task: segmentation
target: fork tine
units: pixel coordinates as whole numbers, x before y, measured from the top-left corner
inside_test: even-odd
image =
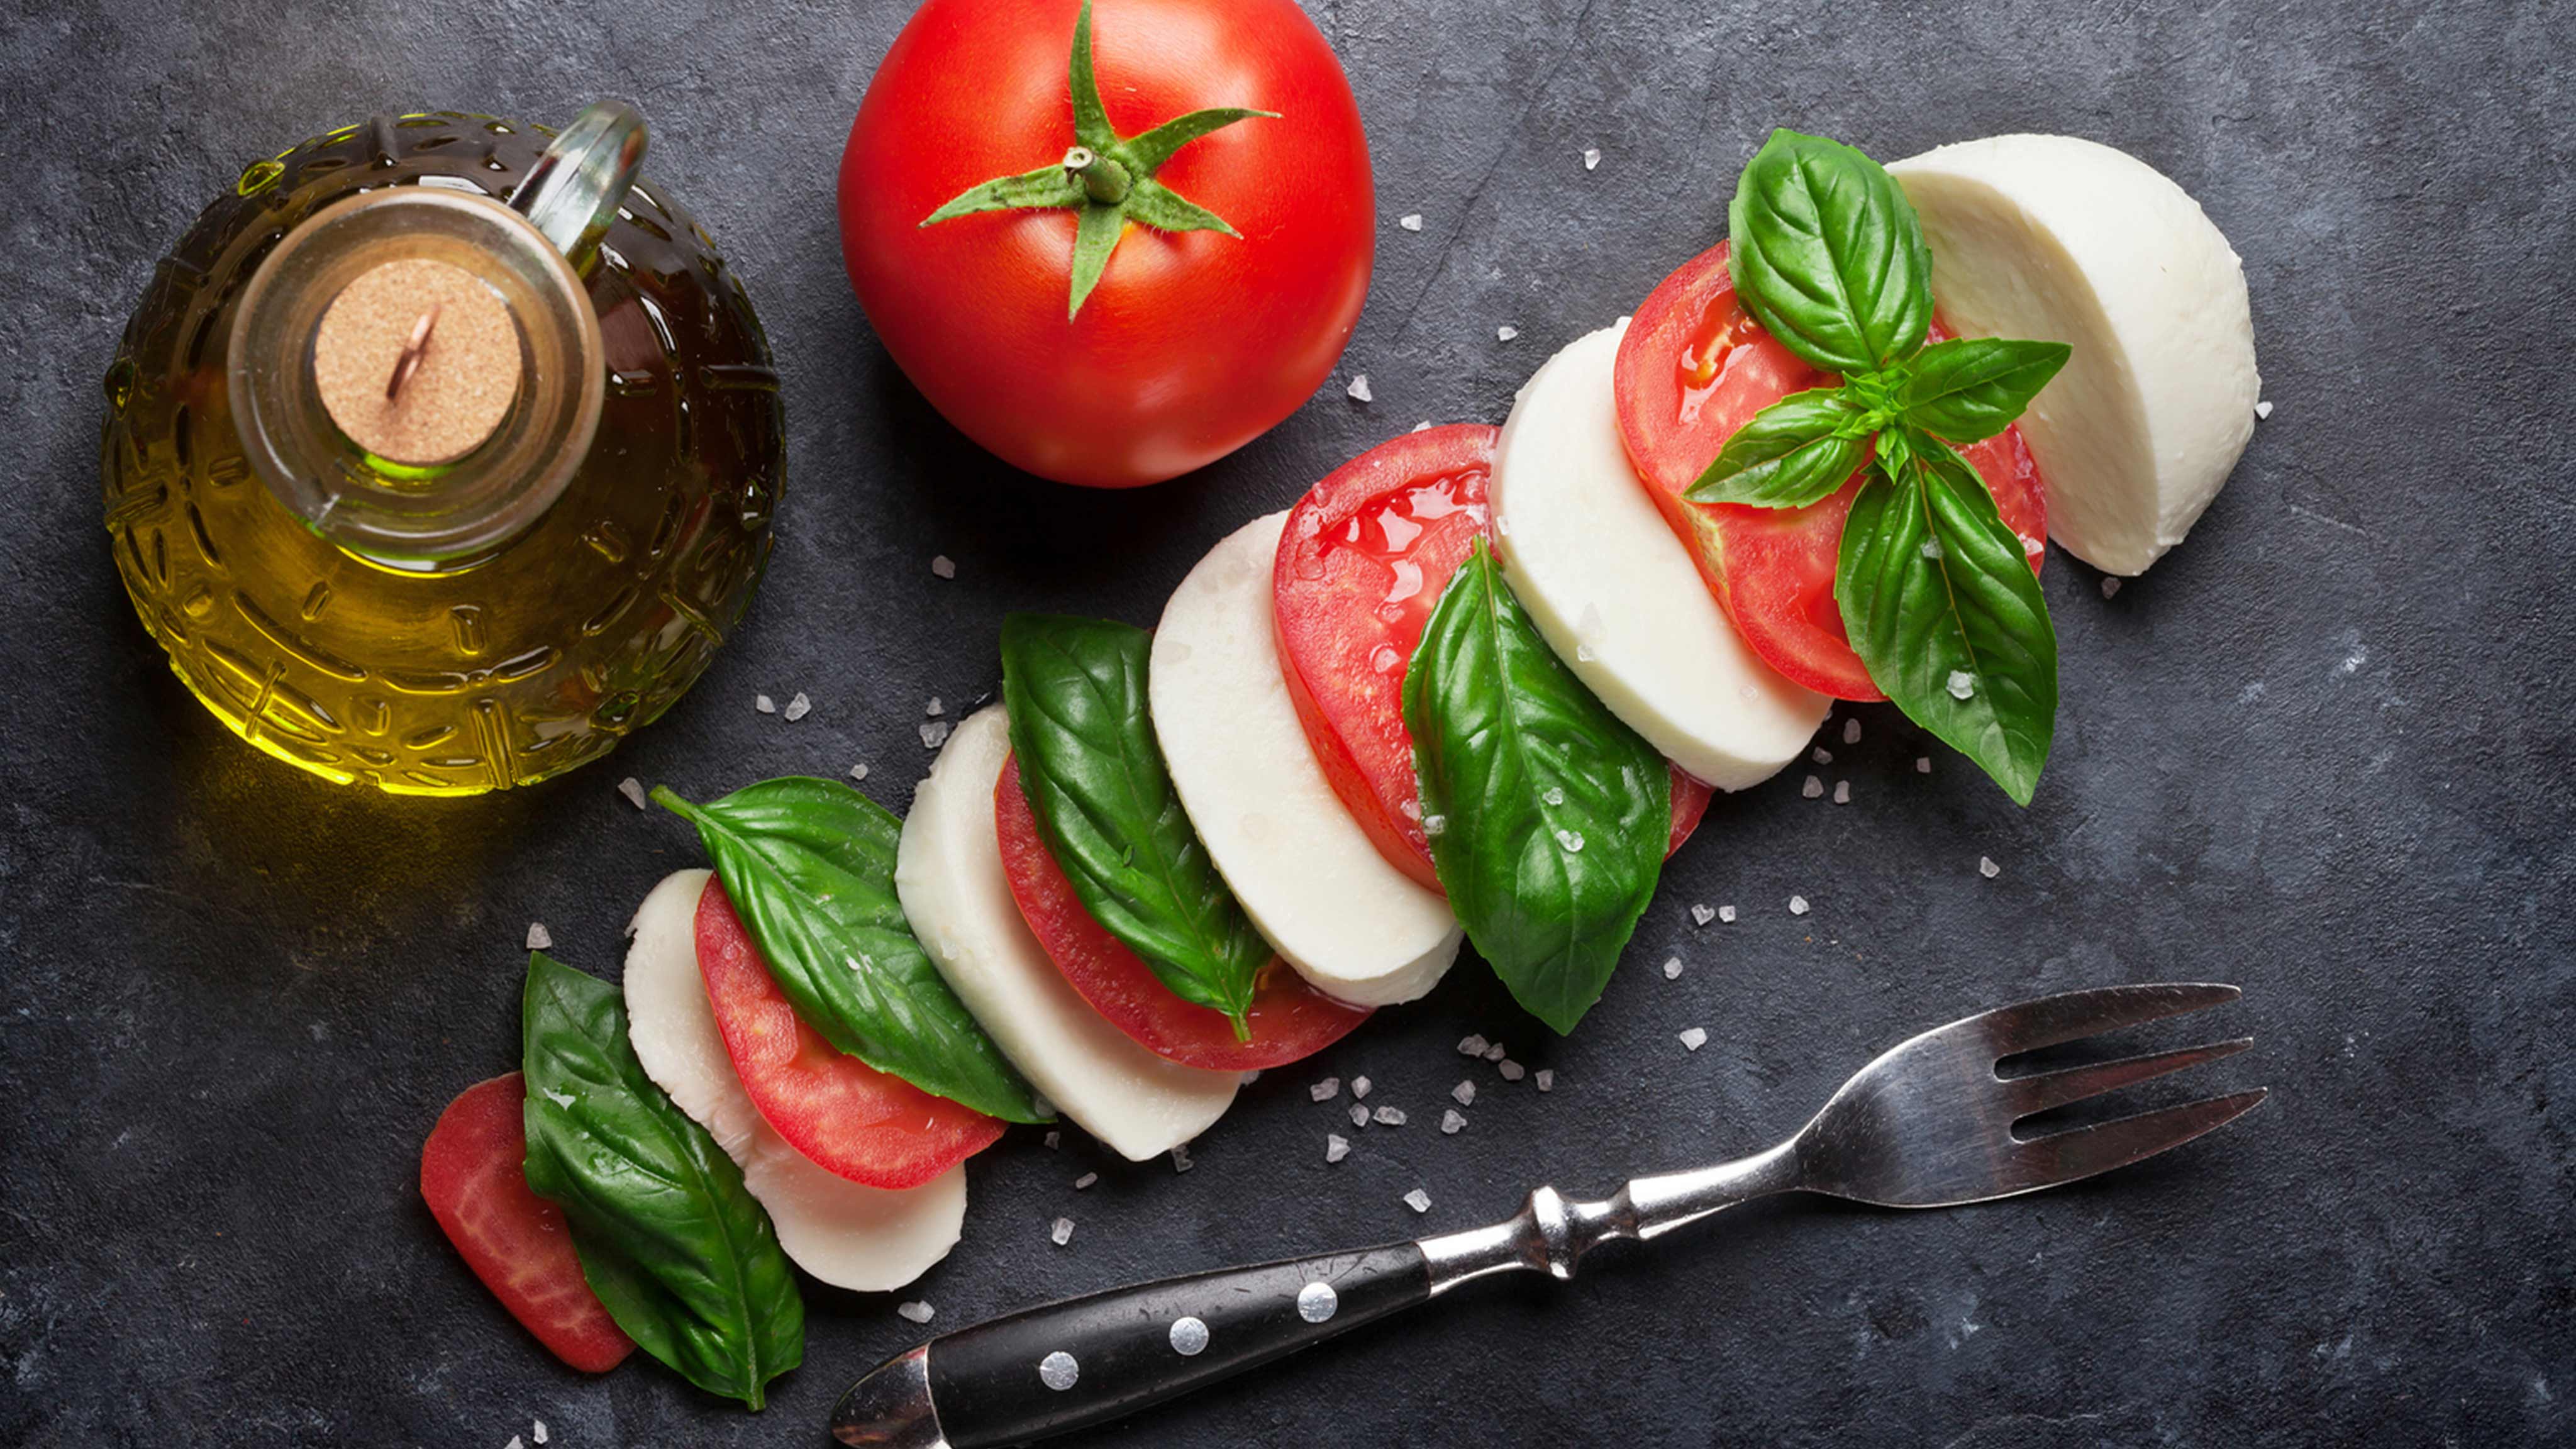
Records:
[[[2027,1184],[2022,1190],[2071,1182],[2145,1159],[2190,1141],[2228,1123],[2263,1101],[2269,1090],[2258,1088],[2035,1139],[2021,1145],[2018,1155]]]
[[[2253,1045],[2253,1037],[2244,1037],[2197,1047],[2146,1054],[2005,1080],[2005,1091],[2017,1115],[2026,1115],[2056,1108],[2174,1072],[2237,1054]]]
[[[2017,1054],[2155,1020],[2191,1013],[2237,1000],[2242,991],[2237,986],[2214,983],[2157,983],[2108,987],[2070,992],[1999,1008],[1983,1015],[1988,1038],[2000,1056]]]

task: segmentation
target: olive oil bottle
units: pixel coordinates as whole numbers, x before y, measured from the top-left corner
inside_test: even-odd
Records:
[[[251,164],[161,262],[107,373],[102,465],[105,519],[127,593],[180,679],[232,731],[276,757],[331,780],[410,794],[460,796],[537,781],[601,756],[687,691],[744,613],[766,562],[783,470],[783,413],[766,338],[740,285],[689,213],[636,178],[645,134],[633,111],[594,105],[561,133],[455,112],[376,117]]]

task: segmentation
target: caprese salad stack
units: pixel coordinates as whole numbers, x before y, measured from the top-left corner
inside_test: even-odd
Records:
[[[1628,319],[1565,346],[1522,389],[1504,426],[1427,427],[1378,447],[1219,543],[1180,584],[1154,629],[1059,615],[1013,615],[1000,634],[1002,700],[957,726],[902,821],[837,781],[776,779],[700,805],[654,792],[696,827],[714,867],[667,878],[637,912],[622,991],[537,955],[527,978],[522,1083],[488,1082],[458,1100],[424,1152],[423,1191],[480,1274],[568,1363],[605,1367],[629,1337],[703,1386],[750,1401],[802,1351],[792,1262],[835,1286],[884,1290],[912,1280],[958,1240],[966,1158],[1018,1123],[1065,1117],[1136,1161],[1182,1147],[1226,1110],[1245,1074],[1311,1055],[1382,1007],[1423,996],[1470,940],[1524,1007],[1562,1033],[1598,1000],[1660,873],[1717,790],[1745,789],[1802,754],[1833,700],[1888,700],[2027,802],[2048,750],[2057,698],[2055,640],[2036,581],[2049,535],[2109,572],[2141,571],[2198,517],[2250,435],[2257,389],[2243,276],[2224,240],[2174,183],[2121,153],[2070,138],[2013,136],[1945,148],[1886,169],[1838,143],[1781,131],[1749,162],[1730,211],[1731,240],[1681,266]]]

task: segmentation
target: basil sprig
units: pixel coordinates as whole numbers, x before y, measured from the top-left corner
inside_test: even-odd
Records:
[[[999,631],[1004,696],[1012,745],[1041,835],[1091,917],[1137,954],[1164,985],[1183,1000],[1226,1013],[1244,1040],[1255,975],[1273,954],[1216,870],[1183,809],[1149,721],[1147,687],[1151,636],[1145,630],[1111,621],[1056,615],[1012,614]]]
[[[774,977],[801,1017],[841,1051],[927,1091],[1011,1122],[1049,1121],[1023,1080],[953,992],[910,930],[893,879],[901,826],[897,818],[846,784],[810,777],[786,777],[758,783],[698,806],[659,786],[651,798],[694,824],[715,869]]]
[[[1441,594],[1403,681],[1404,717],[1412,736],[1435,871],[1470,939],[1522,1005],[1561,1034],[1570,1031],[1600,995],[1657,883],[1670,827],[1670,774],[1664,758],[1590,693],[1549,649],[1506,586],[1481,540]]]
[[[648,1078],[629,1044],[625,1011],[616,987],[532,952],[523,993],[525,1172],[531,1189],[562,1206],[586,1280],[618,1324],[641,1348],[703,1389],[761,1409],[767,1382],[802,1362],[805,1308],[766,1211],[748,1192],[739,1167]]]
[[[1741,304],[1792,353],[1842,381],[1788,396],[1761,411],[1731,438],[1685,496],[1696,502],[1797,509],[1822,501],[1868,460],[1869,474],[1843,527],[1835,592],[1853,651],[1901,711],[1976,762],[2021,805],[2030,803],[2050,745],[2057,699],[2056,639],[2022,540],[2002,522],[1984,482],[1952,445],[1992,437],[2012,423],[2069,358],[2064,343],[1966,337],[1925,347],[1932,310],[1930,253],[1917,214],[1888,172],[1855,149],[1830,140],[1777,130],[1745,168],[1730,208],[1730,270]]]

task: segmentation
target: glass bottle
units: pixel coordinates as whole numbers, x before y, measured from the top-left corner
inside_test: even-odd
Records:
[[[784,463],[782,407],[767,341],[741,286],[690,214],[636,178],[645,132],[632,110],[601,104],[553,132],[455,112],[376,117],[251,164],[161,262],[109,368],[102,462],[105,518],[128,595],[180,679],[228,728],[271,754],[328,779],[402,793],[455,796],[535,782],[602,755],[685,693],[742,617],[765,564]]]

